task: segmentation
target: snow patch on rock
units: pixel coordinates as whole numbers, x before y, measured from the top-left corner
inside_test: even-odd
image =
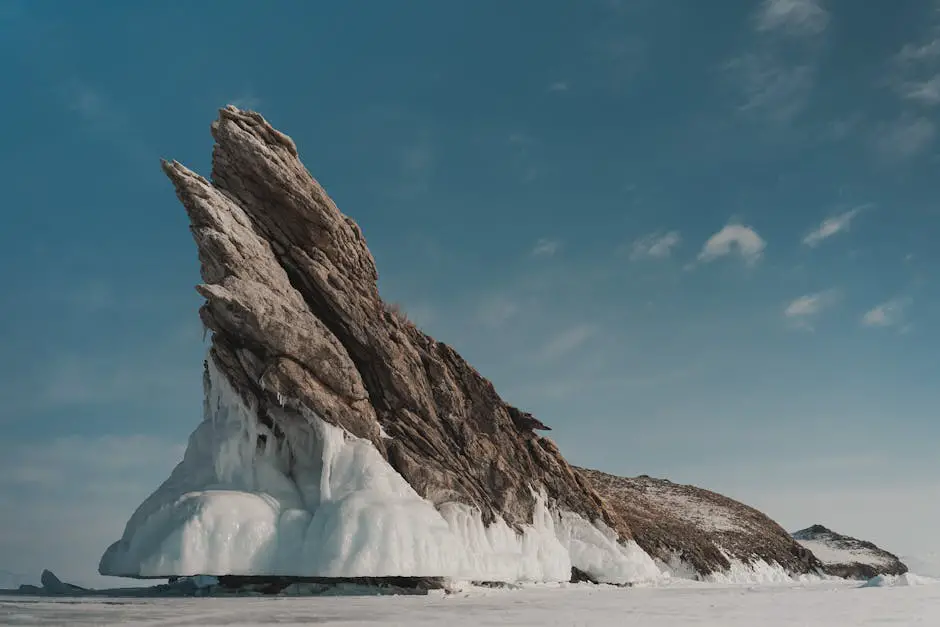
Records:
[[[739,523],[727,507],[720,507],[713,503],[689,493],[683,493],[667,489],[661,486],[650,485],[646,487],[646,495],[677,518],[692,524],[705,531],[714,532],[740,532],[741,528]]]
[[[867,564],[873,566],[886,566],[892,561],[884,556],[863,548],[841,548],[821,540],[806,540],[798,539],[797,541],[804,547],[808,549],[821,561],[825,564],[843,564],[852,563]]]
[[[166,481],[134,512],[121,539],[106,550],[99,567],[100,574],[137,577],[213,575],[272,575],[336,577],[429,576],[492,581],[568,581],[573,564],[601,582],[623,583],[660,578],[661,574],[651,558],[634,543],[620,544],[615,533],[600,522],[594,524],[575,514],[551,510],[543,496],[539,498],[532,523],[518,532],[500,519],[486,526],[479,511],[458,503],[444,504],[439,510],[422,498],[386,461],[373,444],[309,414],[303,419],[278,407],[269,414],[277,428],[265,426],[238,395],[210,357],[204,419],[191,436],[184,457]]]

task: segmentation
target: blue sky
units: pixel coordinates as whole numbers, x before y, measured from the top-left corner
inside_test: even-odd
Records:
[[[850,0],[650,0],[415,2],[69,2],[0,0],[3,221],[0,244],[5,296],[0,315],[0,427],[1,569],[36,575],[45,566],[77,581],[96,583],[97,559],[135,507],[170,472],[200,416],[203,343],[197,311],[198,263],[184,213],[157,161],[170,156],[207,175],[212,144],[207,125],[226,102],[257,109],[298,143],[303,160],[344,211],[360,223],[379,265],[381,290],[432,335],[455,346],[513,403],[536,413],[572,462],[624,474],[648,474],[709,487],[759,506],[790,529],[820,522],[909,553],[940,544],[934,537],[940,513],[938,378],[939,249],[937,113],[940,109],[940,3],[930,0],[879,3]]]

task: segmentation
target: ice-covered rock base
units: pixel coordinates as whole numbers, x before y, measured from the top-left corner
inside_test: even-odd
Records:
[[[122,537],[106,551],[99,565],[100,574],[136,577],[162,577],[204,575],[261,575],[311,577],[445,577],[453,580],[554,582],[569,581],[573,565],[599,582],[624,583],[656,579],[662,575],[650,557],[634,543],[620,544],[614,531],[572,513],[555,510],[541,497],[531,524],[517,532],[501,520],[485,526],[479,512],[459,503],[445,503],[438,508],[418,495],[368,440],[357,438],[313,415],[299,416],[278,408],[260,422],[254,408],[245,404],[210,358],[207,363],[206,417],[191,436],[183,459],[164,483],[134,512]]]

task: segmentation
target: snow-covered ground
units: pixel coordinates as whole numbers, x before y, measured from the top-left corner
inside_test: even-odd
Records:
[[[448,595],[376,597],[140,599],[64,599],[0,598],[0,625],[89,625],[96,624],[155,625],[303,625],[447,625],[451,627],[497,625],[641,625],[645,627],[692,625],[724,627],[783,626],[856,627],[870,625],[940,625],[940,585],[921,579],[929,585],[905,585],[898,579],[885,581],[885,587],[859,587],[857,583],[833,582],[759,586],[688,584],[643,588],[547,585],[515,590],[474,590]]]

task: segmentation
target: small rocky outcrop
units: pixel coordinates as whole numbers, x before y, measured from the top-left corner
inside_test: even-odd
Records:
[[[867,580],[879,575],[901,575],[908,572],[908,567],[895,555],[878,547],[873,543],[837,533],[818,523],[810,527],[793,533],[792,537],[802,546],[811,551],[822,562],[822,571],[829,575],[850,579]]]
[[[700,576],[726,571],[731,565],[729,558],[750,565],[759,559],[770,564],[777,563],[793,574],[815,573],[822,565],[811,552],[800,545],[779,525],[759,511],[725,496],[696,487],[644,476],[633,478],[620,477],[594,470],[580,468],[581,473],[633,531],[637,543],[652,556],[667,564],[675,563],[676,559],[691,567]]]
[[[40,586],[29,584],[21,584],[15,589],[2,589],[3,594],[11,594],[33,596],[81,596],[90,591],[85,588],[72,584],[61,581],[52,571],[46,569],[42,571],[40,578]]]

